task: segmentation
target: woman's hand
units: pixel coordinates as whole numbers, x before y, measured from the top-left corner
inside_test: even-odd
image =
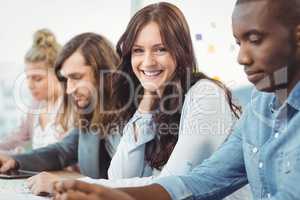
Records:
[[[146,91],[145,89],[144,94],[138,108],[138,111],[142,113],[149,113],[157,108],[157,105],[159,101],[159,96],[157,92]]]
[[[62,179],[58,176],[46,172],[42,172],[38,174],[27,179],[27,185],[29,189],[32,193],[36,195],[45,196],[51,194],[52,194],[53,188],[53,184],[56,182],[61,180]]]
[[[61,181],[54,184],[53,192],[54,194],[54,200],[105,200],[132,200],[134,199],[127,194],[116,189],[113,189],[101,186],[102,185],[91,184],[79,181],[73,180],[70,180],[66,181]]]

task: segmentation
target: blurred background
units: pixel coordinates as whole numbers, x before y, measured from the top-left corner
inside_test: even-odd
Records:
[[[0,15],[0,23],[1,27],[0,36],[0,66],[1,70],[0,77],[0,135],[8,131],[17,125],[24,111],[16,102],[16,88],[23,93],[22,98],[30,100],[29,90],[27,92],[26,82],[18,81],[24,74],[24,54],[31,47],[33,34],[37,29],[46,28],[52,30],[61,44],[65,43],[72,37],[80,33],[89,31],[102,34],[115,44],[125,29],[130,17],[139,9],[149,4],[159,2],[156,0],[88,0],[84,1],[80,0],[1,0]],[[232,35],[231,28],[231,13],[234,6],[235,0],[228,0],[224,1],[216,0],[184,0],[179,1],[173,0],[166,0],[176,5],[182,10],[186,17],[190,27],[199,67],[199,69],[214,78],[222,81],[233,90],[235,95],[243,106],[246,104],[251,90],[251,87],[243,72],[243,68],[237,64],[236,60],[238,48]]]

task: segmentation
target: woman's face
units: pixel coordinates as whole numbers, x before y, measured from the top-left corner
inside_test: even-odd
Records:
[[[44,62],[38,62],[36,63],[26,63],[26,74],[28,86],[32,95],[35,100],[40,101],[47,101],[53,98],[58,95],[59,85],[59,83],[53,71],[49,70],[50,69],[46,67]]]
[[[176,67],[176,62],[173,58],[169,50],[165,46],[162,41],[160,33],[159,26],[154,22],[150,22],[142,28],[137,37],[132,48],[132,52],[131,61],[133,70],[145,90],[153,92],[153,91],[162,90],[167,82],[170,81],[174,74]]]

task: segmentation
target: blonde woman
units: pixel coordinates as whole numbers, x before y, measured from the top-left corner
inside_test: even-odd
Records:
[[[20,152],[24,151],[29,142],[32,142],[32,148],[34,149],[46,146],[49,144],[56,142],[62,139],[65,132],[56,124],[55,120],[60,102],[60,98],[62,91],[60,84],[54,72],[53,66],[61,47],[54,35],[49,29],[42,29],[37,31],[34,35],[32,47],[27,52],[25,56],[25,63],[26,67],[25,70],[28,86],[34,101],[31,107],[36,111],[31,113],[32,109],[28,112],[22,121],[19,127],[2,139],[0,145],[0,150],[8,152]]]

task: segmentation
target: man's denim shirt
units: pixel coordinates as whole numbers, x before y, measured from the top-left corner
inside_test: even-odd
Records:
[[[293,200],[300,199],[300,116],[299,112],[300,106],[300,80],[289,95],[286,101],[281,106],[278,102],[278,100],[273,93],[264,93],[256,91],[252,92],[252,98],[241,118],[237,123],[232,134],[224,144],[208,159],[198,166],[191,172],[184,176],[172,176],[159,179],[156,182],[164,187],[169,193],[173,199],[197,199],[214,200],[221,199],[225,196],[248,183],[250,184],[254,199]]]

